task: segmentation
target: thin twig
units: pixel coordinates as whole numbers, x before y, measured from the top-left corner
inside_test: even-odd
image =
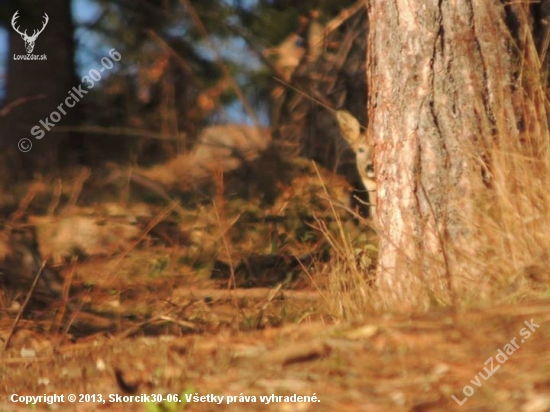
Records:
[[[259,310],[256,323],[256,329],[260,329],[264,315],[265,312],[268,307],[278,293],[282,287],[282,283],[278,283],[275,287],[275,288],[271,290],[263,303],[259,308]],[[302,263],[298,260],[300,264]]]
[[[41,192],[44,186],[42,181],[32,183],[29,187],[28,190],[24,198],[19,202],[18,209],[11,215],[7,225],[13,225],[23,216],[34,199],[37,193]]]
[[[79,305],[76,309],[71,315],[70,319],[69,320],[63,329],[58,340],[54,346],[53,351],[56,352],[59,346],[62,342],[63,337],[65,336],[72,325],[77,315],[79,314],[84,303],[82,300]]]
[[[15,108],[16,107],[24,104],[28,102],[41,99],[46,97],[46,95],[42,94],[38,95],[27,97],[17,99],[13,101],[5,106],[0,111],[0,117],[3,117],[9,114],[9,112]]]
[[[174,201],[156,216],[147,226],[136,240],[121,254],[111,270],[111,274],[119,270],[123,263],[124,258],[144,239],[153,228],[169,216],[172,211],[180,206],[178,201]]]
[[[3,351],[5,352],[8,346],[18,324],[24,312],[27,307],[31,297],[35,289],[46,264],[46,261],[43,261],[36,275],[29,291],[15,319],[11,329],[8,335],[4,344]]]
[[[319,292],[288,290],[278,290],[274,297],[272,294],[274,289],[266,288],[236,289],[227,290],[213,289],[178,288],[173,291],[172,297],[180,299],[210,299],[214,301],[222,300],[223,301],[241,300],[246,299],[263,300],[267,299],[271,301],[275,299],[290,299],[304,301],[318,301],[320,297]]]
[[[62,295],[62,301],[63,303],[58,313],[57,318],[55,330],[59,330],[63,319],[67,310],[67,303],[69,300],[69,295],[70,289],[76,268],[76,265],[78,261],[78,257],[73,256],[69,273],[65,280],[63,284]]]
[[[181,133],[174,136],[166,136],[165,134],[149,131],[145,131],[142,129],[138,129],[126,127],[105,127],[99,126],[87,125],[85,126],[57,126],[51,132],[69,132],[80,133],[95,134],[115,136],[132,137],[140,137],[161,140],[170,140],[179,141],[185,137],[185,133]]]
[[[239,99],[245,110],[256,126],[260,124],[254,111],[245,96],[241,88],[232,76],[228,67],[225,63],[219,50],[212,41],[205,27],[195,9],[191,4],[189,0],[180,0],[190,15],[193,22],[203,37],[204,41],[208,44],[210,48],[214,53],[216,62],[221,69],[224,75],[229,82],[231,87]]]

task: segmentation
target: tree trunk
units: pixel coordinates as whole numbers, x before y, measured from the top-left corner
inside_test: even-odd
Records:
[[[378,207],[380,226],[380,250],[377,285],[384,307],[402,303],[407,308],[424,308],[432,303],[450,304],[462,289],[476,290],[481,284],[485,268],[480,264],[487,255],[487,239],[477,225],[479,216],[487,213],[493,203],[493,147],[511,147],[521,139],[514,105],[512,40],[506,25],[504,6],[493,0],[443,1],[368,0],[370,27],[367,70],[369,90],[369,133],[375,145],[375,166],[378,184]]]
[[[5,106],[10,108],[0,118],[0,146],[3,154],[9,153],[5,159],[10,165],[12,176],[28,177],[34,173],[49,170],[74,156],[78,146],[68,133],[61,133],[56,130],[56,125],[74,125],[79,116],[80,103],[71,108],[64,106],[65,114],[57,107],[64,103],[72,87],[79,84],[75,75],[73,29],[70,5],[70,0],[43,0],[31,2],[20,0],[11,12],[9,25],[7,29],[9,36],[9,52],[7,58],[8,68],[7,73]],[[15,24],[19,31],[30,35],[41,29],[46,19],[45,14],[49,15],[49,20],[37,38],[31,54],[40,56],[46,54],[47,60],[27,60],[15,59],[13,55],[26,55],[26,43],[10,24],[16,10],[18,12]],[[40,120],[45,121],[55,111],[61,116],[49,131],[40,125]],[[22,139],[29,139],[34,147],[29,153],[21,153],[18,149],[18,142]],[[37,125],[45,133],[41,141],[31,134],[31,129]]]

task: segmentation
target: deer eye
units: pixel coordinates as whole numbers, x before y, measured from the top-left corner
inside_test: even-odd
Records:
[[[358,149],[358,153],[364,153],[365,151],[365,149],[361,147],[359,148]]]

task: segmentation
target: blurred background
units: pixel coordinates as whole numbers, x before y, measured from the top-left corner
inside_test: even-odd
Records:
[[[148,253],[145,266],[158,261],[157,253],[163,254],[160,266],[166,283],[177,282],[183,272],[190,276],[186,283],[196,282],[203,273],[208,285],[271,286],[282,282],[303,288],[301,270],[313,261],[322,266],[328,258],[332,240],[325,232],[344,233],[357,244],[372,244],[374,235],[359,224],[368,215],[367,194],[358,175],[354,153],[340,135],[334,110],[347,110],[365,126],[367,93],[365,69],[368,22],[364,2],[319,0],[293,2],[286,0],[51,0],[45,1],[12,0],[0,2],[0,283],[26,293],[42,261],[64,275],[58,278],[53,271],[43,276],[38,293],[58,299],[64,280],[78,293],[101,284],[96,274],[103,273],[106,283],[93,293],[112,291],[110,270],[103,269],[116,254],[128,266],[127,282],[137,288],[137,277],[144,277],[144,288],[159,273],[156,262],[149,271],[134,254]],[[373,259],[357,259],[361,268],[372,266]],[[73,259],[78,260],[75,278],[71,273]]]
[[[101,166],[108,161],[146,165],[164,161],[191,150],[201,129],[210,124],[236,123],[270,127],[278,154],[284,158],[303,156],[348,176],[351,182],[359,186],[351,154],[339,136],[331,110],[346,108],[364,124],[366,120],[365,58],[367,21],[364,7],[353,1],[306,0],[297,3],[286,0],[149,0],[127,1],[62,0],[42,1],[9,0],[0,3],[0,142],[2,154],[3,184],[78,165]],[[103,72],[88,93],[38,141],[29,131],[48,117],[92,69],[101,70],[103,60],[113,48],[122,57]],[[41,28],[47,13],[49,21],[37,38],[32,54],[48,56],[46,61],[15,60],[12,55],[25,55],[24,42],[11,23],[17,10],[16,27],[30,34]],[[27,154],[17,150],[17,144],[23,137],[31,140],[33,147]]]

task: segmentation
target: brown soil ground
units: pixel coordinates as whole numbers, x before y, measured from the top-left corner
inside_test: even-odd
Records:
[[[533,412],[550,410],[549,301],[458,312],[443,309],[416,316],[393,315],[373,316],[363,323],[347,324],[332,321],[322,310],[323,301],[315,298],[315,292],[280,292],[273,297],[264,289],[250,289],[232,293],[218,289],[180,288],[165,281],[146,285],[134,280],[132,290],[125,290],[126,296],[95,294],[96,307],[111,308],[110,317],[75,312],[71,314],[71,334],[62,331],[51,313],[35,314],[36,319],[21,320],[0,360],[0,411],[50,410],[77,411],[109,410],[114,411],[437,411],[518,411]],[[147,404],[127,401],[113,402],[111,395],[129,396],[142,394],[178,395],[180,402],[157,402],[152,397]],[[27,405],[9,401],[13,396],[64,395],[64,403]],[[201,396],[223,396],[222,403],[185,401],[185,393]],[[0,325],[3,340],[13,325],[13,317],[5,317]],[[294,395],[315,398],[300,402],[288,397]],[[75,394],[80,401],[72,403],[68,401],[69,394]],[[280,396],[269,403],[260,396]],[[461,407],[452,399],[453,394],[460,402],[466,400]],[[488,370],[495,374],[485,380]],[[506,360],[499,350],[509,353]],[[98,331],[88,330],[93,324]]]

